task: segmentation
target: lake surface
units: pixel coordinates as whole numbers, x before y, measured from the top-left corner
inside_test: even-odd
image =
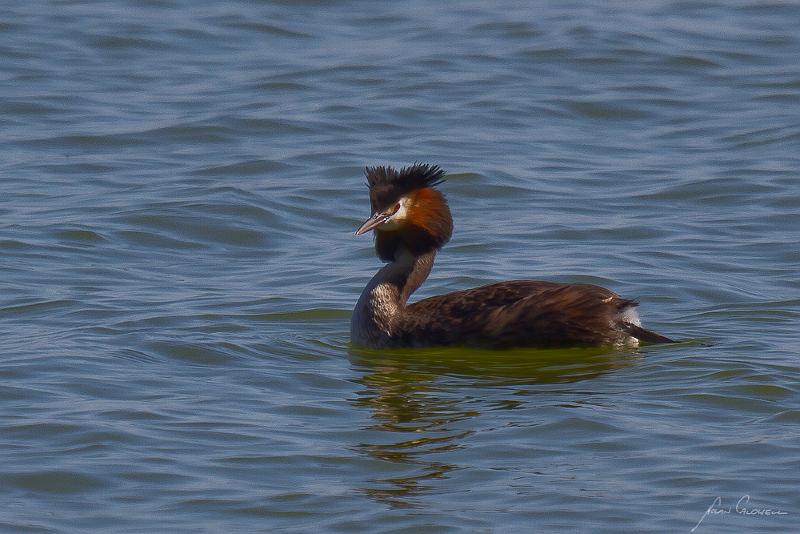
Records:
[[[789,2],[403,2],[380,4],[352,1],[200,2],[8,2],[0,25],[0,532],[593,532],[798,532],[800,524],[800,4]],[[515,277],[596,283],[638,300],[645,325],[683,342],[626,352],[591,350],[489,352],[465,349],[371,352],[349,348],[349,313],[378,264],[369,237],[351,234],[369,213],[363,166],[436,162],[451,173],[443,186],[455,217],[455,234],[417,298]]]

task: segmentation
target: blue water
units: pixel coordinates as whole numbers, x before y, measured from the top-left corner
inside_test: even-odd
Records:
[[[792,532],[800,530],[800,62],[800,4],[789,2],[400,2],[382,5],[359,1],[217,2],[11,2],[0,23],[0,532],[691,532]],[[368,237],[351,234],[369,213],[363,166],[437,163],[451,173],[443,186],[455,218],[455,231],[418,298],[514,277],[596,283],[638,300],[645,325],[683,342],[628,352],[592,350],[490,352],[465,349],[377,352],[349,348],[349,312],[378,264]]]

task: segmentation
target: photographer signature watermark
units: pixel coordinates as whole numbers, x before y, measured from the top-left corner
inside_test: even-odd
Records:
[[[778,516],[789,515],[789,513],[783,510],[766,507],[750,507],[750,495],[743,495],[736,503],[735,507],[728,505],[727,507],[723,505],[722,498],[718,496],[707,509],[695,526],[691,530],[693,533],[707,517],[715,515],[726,515],[734,513],[739,515],[748,516]]]

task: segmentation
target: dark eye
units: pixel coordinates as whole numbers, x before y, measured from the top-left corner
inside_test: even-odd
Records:
[[[398,212],[401,206],[399,202],[398,203],[397,202],[393,208],[392,214],[394,214]]]

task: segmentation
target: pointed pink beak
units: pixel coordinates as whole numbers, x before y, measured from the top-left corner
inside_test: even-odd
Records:
[[[368,219],[356,230],[355,235],[359,236],[376,228],[388,220],[392,216],[380,212],[376,212]]]

